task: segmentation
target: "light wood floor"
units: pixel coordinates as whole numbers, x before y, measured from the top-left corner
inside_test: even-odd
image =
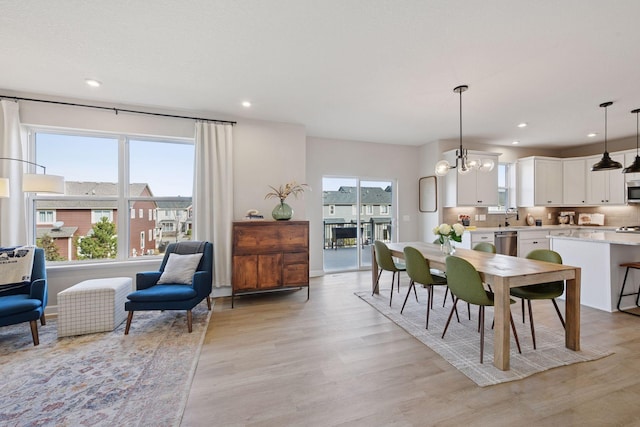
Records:
[[[612,348],[615,354],[599,360],[550,370],[519,381],[481,388],[429,349],[354,295],[354,291],[370,290],[370,271],[326,275],[311,280],[311,299],[306,301],[306,290],[257,296],[247,296],[236,299],[236,308],[231,309],[229,298],[217,299],[182,422],[182,426],[429,426],[433,425],[470,426],[559,426],[640,426],[640,318],[620,313],[607,313],[583,307],[581,318],[581,344],[596,344]],[[535,322],[562,329],[549,301],[534,302]],[[403,275],[401,295],[405,292],[408,280]],[[516,320],[520,317],[519,305],[513,309]],[[399,310],[403,298],[393,298]],[[391,278],[383,275],[383,285],[387,286]],[[529,334],[520,339],[531,340]]]

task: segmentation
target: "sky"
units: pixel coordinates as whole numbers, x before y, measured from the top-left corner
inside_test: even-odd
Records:
[[[38,133],[36,137],[36,163],[45,166],[47,174],[64,176],[66,181],[118,182],[118,140],[114,138],[106,138]],[[194,148],[193,144],[169,143],[159,143],[155,141],[130,140],[130,183],[148,183],[154,196],[192,196],[194,155]],[[40,169],[36,172],[41,173]]]

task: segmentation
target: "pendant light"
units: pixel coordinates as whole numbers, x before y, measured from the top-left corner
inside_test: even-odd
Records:
[[[636,109],[631,111],[631,113],[636,114],[637,129],[636,130],[636,156],[634,162],[629,166],[623,169],[622,173],[636,173],[640,172],[640,156],[639,152],[640,142],[640,124],[638,116],[638,113],[640,113],[640,109]]]
[[[622,168],[622,164],[616,161],[612,160],[607,150],[607,108],[614,102],[605,102],[599,105],[605,109],[605,136],[604,140],[605,144],[605,148],[602,159],[598,162],[592,166],[591,171],[600,171],[618,169]]]
[[[468,150],[463,148],[462,143],[462,93],[469,89],[467,85],[460,85],[453,89],[454,93],[459,93],[459,148],[456,152],[456,158],[455,163],[452,167],[447,160],[441,160],[435,164],[435,174],[438,176],[444,176],[452,169],[456,169],[460,175],[469,173],[473,168],[483,172],[487,172],[492,171],[495,165],[492,159],[478,159],[468,160]]]

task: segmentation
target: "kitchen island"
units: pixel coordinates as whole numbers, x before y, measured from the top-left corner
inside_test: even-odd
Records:
[[[617,303],[624,276],[625,270],[620,264],[628,262],[640,262],[640,234],[626,233],[617,233],[613,231],[606,231],[577,229],[563,235],[550,235],[550,248],[561,255],[564,264],[581,267],[582,271],[581,294],[581,304],[598,309],[610,312],[617,311]],[[637,289],[640,278],[640,271],[631,269],[629,273],[625,292],[629,293]],[[628,297],[623,299],[621,308],[628,308],[635,307],[635,297]]]

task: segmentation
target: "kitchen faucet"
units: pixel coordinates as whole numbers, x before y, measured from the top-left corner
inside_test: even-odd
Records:
[[[519,213],[516,209],[515,214],[511,213],[511,215],[509,215],[509,210],[508,208],[505,212],[505,221],[504,223],[505,227],[510,227],[509,218],[513,218],[515,215],[516,220],[519,220]]]

